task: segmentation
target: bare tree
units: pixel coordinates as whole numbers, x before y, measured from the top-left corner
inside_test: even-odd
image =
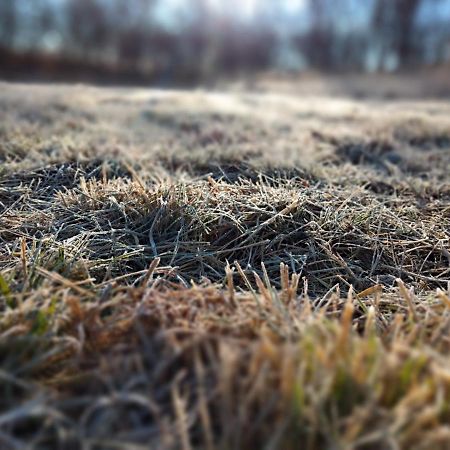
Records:
[[[313,67],[326,70],[334,68],[336,64],[334,56],[334,50],[335,38],[333,16],[333,7],[328,0],[308,0],[307,5],[307,10],[309,14],[310,22],[310,28],[307,34],[297,39],[297,44],[306,58],[309,64]]]
[[[380,43],[383,59],[388,54],[392,54],[396,56],[400,65],[409,65],[414,61],[415,51],[414,39],[415,33],[415,20],[422,0],[378,0],[375,5],[373,16],[372,25],[374,29],[375,38]]]
[[[10,49],[13,48],[16,40],[16,36],[18,29],[17,4],[16,0],[0,0],[0,45]]]
[[[78,56],[84,58],[88,58],[93,57],[97,58],[101,57],[108,42],[108,36],[112,26],[108,23],[105,10],[102,4],[97,0],[69,0],[67,8],[67,40],[66,44],[69,49]]]
[[[51,45],[51,39],[61,38],[56,15],[57,8],[54,3],[48,0],[33,0],[33,11],[29,27],[30,29],[28,33],[28,47],[37,53],[42,50],[47,51]],[[58,44],[60,42],[54,42]]]

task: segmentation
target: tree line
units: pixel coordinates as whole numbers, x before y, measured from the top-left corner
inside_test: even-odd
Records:
[[[302,7],[288,13],[283,10],[282,2],[274,0],[259,0],[258,7],[251,18],[244,18],[231,7],[216,12],[207,0],[189,0],[188,6],[174,14],[170,23],[161,16],[161,4],[163,0],[19,0],[0,0],[0,57],[6,65],[6,55],[27,54],[48,56],[77,62],[82,65],[92,65],[150,74],[168,80],[182,77],[195,79],[212,77],[222,74],[262,70],[275,67],[283,69],[316,69],[324,71],[367,70],[390,70],[446,61],[450,58],[450,23],[442,18],[427,19],[423,11],[445,6],[450,0],[304,0]]]

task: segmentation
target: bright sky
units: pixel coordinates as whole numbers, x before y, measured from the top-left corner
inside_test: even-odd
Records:
[[[262,2],[261,0],[240,0],[235,4],[240,6],[236,12],[248,16],[252,16],[259,9],[257,8],[261,6]],[[281,3],[283,8],[287,12],[295,12],[305,4],[305,0],[271,0],[274,2]],[[207,0],[213,8],[219,11],[224,8],[224,5],[229,4],[229,0]],[[174,0],[177,1],[187,1],[185,0]]]
[[[238,12],[245,16],[252,16],[255,12],[258,6],[259,0],[240,0],[240,7],[237,12]],[[223,0],[207,0],[213,10],[220,12],[224,8],[224,4]]]
[[[245,19],[250,19],[257,13],[259,8],[272,2],[278,4],[280,4],[285,13],[292,14],[299,11],[304,5],[306,0],[205,0],[213,12],[218,13],[232,10],[237,16],[240,16]],[[173,11],[189,9],[189,4],[190,0],[166,0],[161,2],[160,3],[160,15],[169,19]]]

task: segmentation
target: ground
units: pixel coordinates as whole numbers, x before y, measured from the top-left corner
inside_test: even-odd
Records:
[[[220,92],[98,88],[83,86],[2,84],[0,94],[0,448],[26,448],[285,449],[306,448],[349,449],[450,448],[450,103],[436,99],[346,98],[302,91],[261,89]]]

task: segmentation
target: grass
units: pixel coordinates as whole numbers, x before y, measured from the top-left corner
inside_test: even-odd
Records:
[[[243,93],[219,94],[9,85],[0,99],[0,448],[39,448],[289,449],[300,448],[355,449],[448,448],[450,440],[450,183],[450,107],[441,102],[361,101]]]

